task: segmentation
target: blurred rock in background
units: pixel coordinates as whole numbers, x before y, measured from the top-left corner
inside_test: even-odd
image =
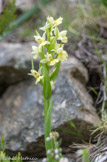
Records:
[[[16,4],[17,8],[18,8],[24,11],[24,10],[28,10],[32,8],[34,5],[35,4],[39,2],[38,0],[16,0]]]

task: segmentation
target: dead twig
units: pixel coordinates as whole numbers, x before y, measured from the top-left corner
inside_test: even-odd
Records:
[[[102,120],[104,120],[104,115],[105,107],[107,100],[107,91],[106,93],[107,89],[107,84],[106,86],[107,82],[106,84],[107,80],[106,81],[107,77],[107,65],[105,61],[104,63],[103,66],[104,64],[103,71],[104,79],[103,92],[103,97],[102,110]]]

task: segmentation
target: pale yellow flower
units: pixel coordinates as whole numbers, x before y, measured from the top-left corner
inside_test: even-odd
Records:
[[[44,26],[39,29],[46,32],[47,29],[51,27],[51,25],[46,22],[45,26]]]
[[[39,47],[42,48],[40,47],[47,45],[45,44],[50,44],[50,42],[45,40],[45,32],[42,37],[38,35],[33,37],[35,38],[35,41],[39,43]]]
[[[58,40],[60,40],[64,43],[66,43],[68,40],[66,35],[67,31],[68,30],[64,30],[64,31],[59,32],[58,36]]]
[[[49,17],[49,15],[47,19],[47,24],[50,24],[51,27],[57,26],[61,24],[63,19],[62,17],[57,18],[59,19],[54,20],[53,17]]]
[[[62,17],[57,18],[59,19],[54,20],[53,17],[48,16],[47,19],[47,21],[44,27],[40,28],[41,30],[45,31],[49,28],[51,27],[52,28],[57,26],[61,24],[63,19]]]
[[[32,51],[33,49],[32,54],[34,54],[33,58],[35,59],[39,56],[40,50],[40,48],[36,46],[32,46]]]
[[[41,60],[40,62],[43,63],[48,63],[48,65],[52,66],[56,64],[58,61],[59,63],[59,60],[55,58],[53,58],[52,54],[48,54],[47,52],[46,59]]]
[[[58,33],[58,40],[61,40],[62,43],[66,43],[68,40],[66,34],[67,34],[67,30],[62,30],[64,31],[59,32],[59,30],[55,28],[54,32],[55,36],[57,31]]]
[[[61,61],[65,61],[67,59],[68,55],[66,51],[64,50],[62,49],[64,48],[59,48],[56,52],[58,56],[57,57],[58,60]]]
[[[28,75],[32,75],[36,80],[35,84],[36,82],[36,84],[42,80],[44,76],[42,76],[35,70],[31,70],[31,73]]]
[[[58,44],[56,41],[55,46],[55,47],[53,51],[57,51],[59,48],[63,48],[65,46],[62,44]]]

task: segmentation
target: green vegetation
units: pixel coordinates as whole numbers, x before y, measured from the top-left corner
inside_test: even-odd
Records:
[[[18,155],[14,157],[10,157],[6,155],[5,151],[6,147],[6,144],[4,138],[2,138],[0,145],[0,162],[12,162],[10,161],[15,162],[22,162],[21,158],[21,154],[19,152]]]
[[[9,1],[7,7],[4,11],[4,13],[2,17],[1,15],[1,20],[2,20],[0,28],[1,28],[0,30],[3,32],[0,32],[1,38],[0,36],[0,40],[1,40],[7,36],[18,27],[28,20],[29,19],[35,14],[38,14],[41,10],[40,11],[40,6],[36,4],[37,5],[35,5],[29,10],[24,13],[16,19],[15,18],[15,13],[16,9],[15,4],[15,0],[11,0],[13,1]],[[48,4],[48,3],[52,1],[53,0],[41,0],[41,5],[45,5],[44,6]],[[28,31],[29,33],[29,30]]]
[[[9,27],[10,23],[14,21],[16,17],[15,13],[16,11],[15,0],[11,0],[13,1],[9,1],[6,7],[3,11],[2,15],[0,17],[0,34],[1,36],[4,31],[8,31],[9,29]]]

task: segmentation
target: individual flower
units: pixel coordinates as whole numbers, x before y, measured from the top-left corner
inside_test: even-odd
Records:
[[[62,43],[67,43],[68,40],[66,34],[67,34],[67,30],[65,30],[58,33],[58,40],[61,40]]]
[[[59,152],[59,150],[57,149],[55,149],[55,154],[58,154]]]
[[[47,150],[47,154],[50,154],[51,152],[51,150]]]
[[[36,82],[36,84],[42,80],[44,76],[42,76],[35,70],[31,70],[31,73],[28,75],[32,75],[36,80],[35,84]]]
[[[66,43],[68,40],[66,34],[67,34],[67,30],[62,30],[64,31],[59,32],[58,28],[55,28],[54,33],[55,35],[58,34],[58,36],[57,40],[61,40],[62,43]]]
[[[58,55],[57,58],[59,61],[65,61],[67,59],[68,55],[66,51],[64,50],[63,49],[62,47],[60,48],[55,51],[57,54]]]
[[[52,138],[48,137],[47,136],[46,141],[50,141],[51,139]]]
[[[50,42],[45,40],[45,32],[42,37],[40,35],[34,36],[36,42],[38,42],[40,48],[43,46],[47,45],[45,44],[50,44]]]
[[[45,31],[49,28],[52,28],[57,26],[61,24],[63,19],[62,17],[57,18],[59,19],[54,20],[53,17],[48,16],[47,19],[47,21],[44,27],[40,28],[41,30]]]
[[[55,52],[56,51],[60,48],[63,48],[64,46],[64,44],[58,44],[56,41],[55,45],[54,50],[51,50]]]
[[[36,46],[32,46],[32,51],[33,49],[32,54],[34,54],[33,58],[35,59],[39,56],[40,50],[40,48]]]
[[[54,20],[53,17],[49,17],[49,15],[47,19],[47,24],[50,24],[51,27],[53,27],[57,26],[61,24],[63,19],[62,17],[57,18],[59,19]]]
[[[59,155],[57,155],[59,154],[55,155],[55,159],[58,160],[59,159]]]
[[[48,65],[52,66],[56,64],[58,61],[59,63],[59,60],[55,58],[53,58],[52,54],[48,54],[47,52],[46,59],[41,60],[40,62],[43,63],[48,63]]]

